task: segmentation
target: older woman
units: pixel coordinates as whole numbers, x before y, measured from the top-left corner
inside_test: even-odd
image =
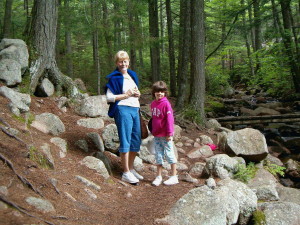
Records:
[[[138,79],[137,74],[133,71],[128,69],[130,60],[127,52],[123,51],[118,51],[115,56],[115,61],[117,68],[112,73],[107,76],[108,82],[106,85],[106,93],[107,101],[110,105],[108,113],[109,116],[115,119],[116,124],[120,141],[120,145],[119,149],[123,170],[122,180],[129,183],[135,184],[144,178],[133,169],[135,157],[140,149],[141,140],[141,136],[139,112],[140,105],[139,102],[140,92],[138,89]]]

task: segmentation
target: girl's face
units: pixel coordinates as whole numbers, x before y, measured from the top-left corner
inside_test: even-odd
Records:
[[[127,59],[118,59],[120,60],[116,63],[119,71],[122,73],[127,73],[127,70],[129,66],[129,60]]]
[[[157,100],[159,100],[163,98],[164,96],[165,98],[165,92],[161,91],[153,93],[155,94],[156,101]]]

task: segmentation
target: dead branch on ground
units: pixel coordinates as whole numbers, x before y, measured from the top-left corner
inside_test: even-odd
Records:
[[[35,216],[27,212],[27,210],[20,206],[19,206],[15,203],[10,201],[4,197],[5,196],[0,195],[0,200],[11,206],[15,208],[21,212],[29,216],[40,220],[50,225],[54,225],[54,224],[41,218]]]
[[[26,185],[35,192],[41,196],[44,196],[35,188],[34,188],[32,184],[25,178],[18,174],[14,168],[14,167],[11,161],[4,156],[0,153],[0,159],[12,169],[13,171],[22,182],[23,183]]]

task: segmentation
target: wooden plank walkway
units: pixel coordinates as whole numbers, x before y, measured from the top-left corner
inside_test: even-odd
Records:
[[[289,114],[275,115],[255,116],[240,116],[232,117],[234,116],[229,117],[225,117],[215,118],[221,125],[228,125],[226,124],[235,125],[243,125],[258,124],[277,123],[287,123],[300,122],[300,113],[296,113],[298,114]]]

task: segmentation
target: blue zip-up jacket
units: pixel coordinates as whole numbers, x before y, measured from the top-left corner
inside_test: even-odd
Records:
[[[124,78],[121,72],[117,71],[119,70],[117,69],[110,74],[105,77],[108,79],[108,82],[105,87],[105,94],[107,90],[108,87],[114,95],[123,94],[123,86]],[[119,101],[117,101],[113,103],[111,102],[107,104],[110,104],[108,113],[109,117],[113,118],[116,110],[117,104],[118,106]],[[128,73],[132,78],[136,84],[138,87],[139,85],[138,77],[137,75],[134,71],[130,70],[127,70]]]

